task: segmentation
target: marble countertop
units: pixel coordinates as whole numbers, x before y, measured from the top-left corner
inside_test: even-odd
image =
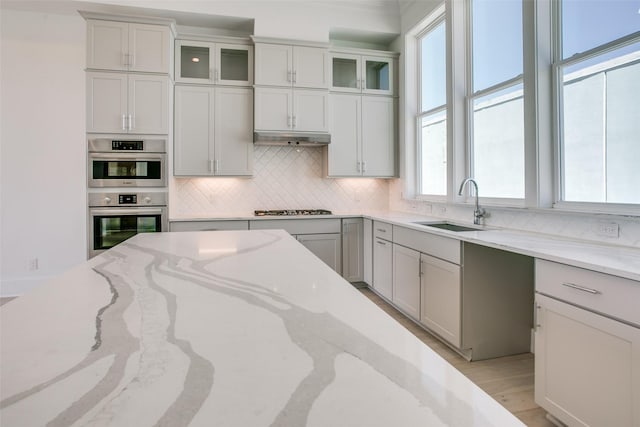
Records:
[[[515,417],[282,230],[157,233],[140,234],[73,269],[49,283],[1,307],[2,332],[0,394],[0,421],[7,426],[265,426],[523,426]]]
[[[184,221],[231,220],[297,219],[308,218],[333,218],[362,217],[391,223],[395,225],[407,227],[420,231],[443,235],[465,241],[569,265],[640,281],[640,248],[624,247],[570,239],[546,234],[488,227],[483,227],[483,231],[455,232],[414,224],[419,221],[429,221],[438,222],[446,219],[399,212],[379,211],[362,213],[347,212],[316,216],[266,216],[262,217],[248,216],[242,213],[218,218],[177,218],[170,221]]]

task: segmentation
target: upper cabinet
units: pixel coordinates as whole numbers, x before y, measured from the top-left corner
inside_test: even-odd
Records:
[[[255,67],[256,71],[255,84],[257,85],[302,88],[329,88],[329,56],[327,48],[281,44],[261,43],[255,43]]]
[[[176,82],[186,83],[209,84],[232,86],[249,86],[253,84],[253,47],[248,45],[185,40],[177,40],[175,44],[175,74]]]
[[[394,95],[394,58],[391,56],[375,56],[355,54],[339,52],[332,52],[331,57],[331,90],[336,91],[373,94],[384,95]]]
[[[143,72],[169,74],[172,66],[171,32],[169,26],[88,19],[87,24],[87,69]]]

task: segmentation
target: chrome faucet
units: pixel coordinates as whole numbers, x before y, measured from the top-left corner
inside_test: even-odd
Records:
[[[483,218],[485,215],[485,210],[479,207],[478,197],[478,186],[475,180],[471,178],[466,178],[461,184],[459,190],[458,195],[462,197],[464,187],[469,181],[473,184],[475,191],[475,201],[474,220],[474,224],[479,225],[480,223],[480,218]]]

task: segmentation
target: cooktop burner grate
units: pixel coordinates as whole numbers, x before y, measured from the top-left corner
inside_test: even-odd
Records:
[[[330,215],[333,213],[331,211],[322,209],[298,209],[294,210],[255,210],[254,213],[255,216],[285,216],[308,215]]]

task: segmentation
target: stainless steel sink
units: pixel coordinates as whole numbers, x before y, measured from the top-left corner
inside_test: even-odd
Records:
[[[483,228],[476,227],[472,227],[460,225],[448,222],[414,222],[415,224],[442,229],[456,232],[473,231],[483,231]]]

